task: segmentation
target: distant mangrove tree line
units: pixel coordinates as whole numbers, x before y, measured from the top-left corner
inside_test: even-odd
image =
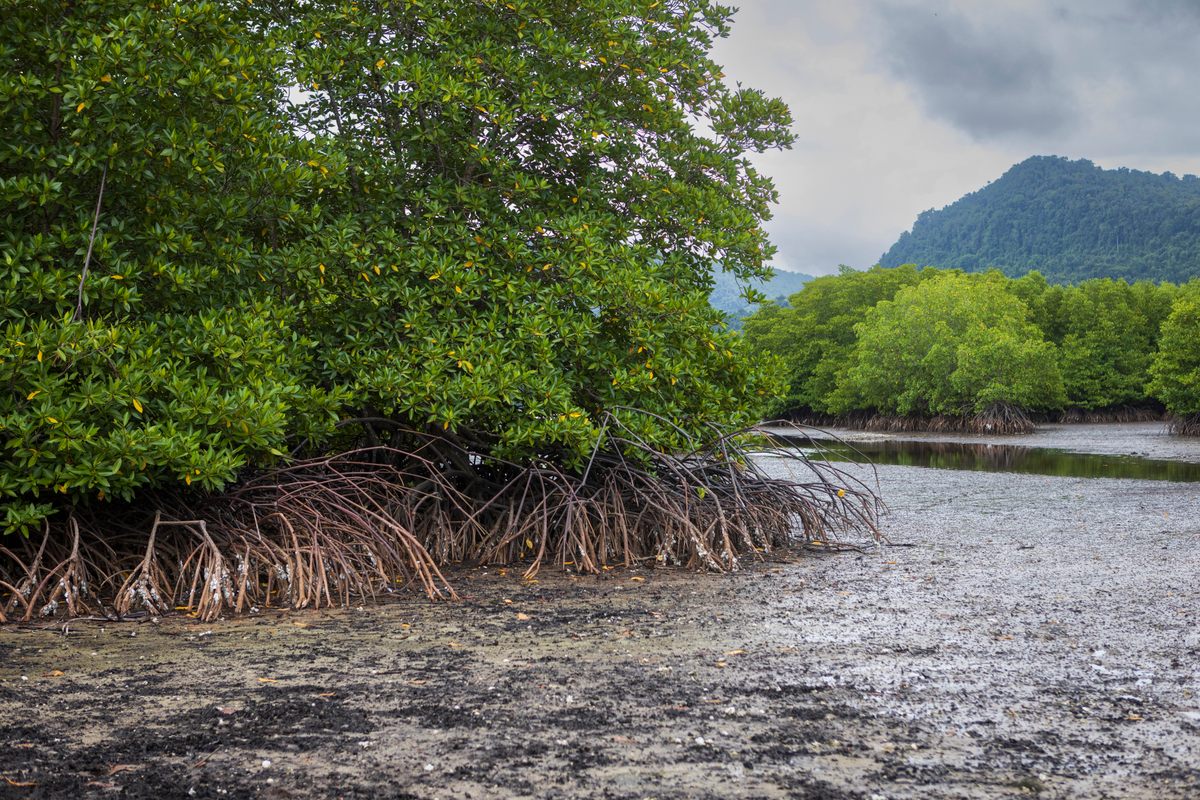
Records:
[[[754,352],[782,359],[789,376],[788,390],[773,409],[776,414],[885,427],[947,427],[1014,432],[1030,429],[1030,413],[1052,413],[1068,419],[1135,417],[1170,412],[1180,433],[1196,432],[1200,415],[1200,280],[1183,285],[1098,279],[1067,286],[1050,284],[1036,271],[1015,279],[996,271],[976,274],[911,265],[858,272],[844,268],[840,274],[815,279],[789,298],[789,308],[769,303],[746,321],[743,335]]]

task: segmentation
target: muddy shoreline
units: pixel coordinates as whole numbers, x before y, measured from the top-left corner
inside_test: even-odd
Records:
[[[522,583],[519,570],[462,570],[454,577],[464,599],[440,604],[405,594],[377,607],[320,612],[279,612],[205,625],[181,619],[121,624],[72,622],[68,632],[0,630],[0,797],[785,798],[1195,798],[1200,789],[1200,485],[881,467],[877,475],[890,507],[883,524],[893,546],[858,553],[796,553],[728,575],[692,575],[666,570],[613,570],[595,578],[545,574],[535,583]]]

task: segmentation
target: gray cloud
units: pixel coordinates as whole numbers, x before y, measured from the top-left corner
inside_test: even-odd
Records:
[[[883,5],[879,10],[885,57],[897,77],[909,84],[931,113],[946,120],[979,140],[1024,134],[1044,135],[1065,131],[1078,122],[1074,98],[1046,45],[1015,24],[1008,28],[984,25],[949,8],[931,10],[927,4],[923,7]]]
[[[1200,93],[1194,89],[1200,72],[1200,0],[740,0],[732,37],[717,46],[717,58],[732,78],[782,97],[792,107],[799,139],[793,151],[754,156],[755,163],[776,181],[782,200],[768,229],[779,248],[777,265],[801,271],[829,272],[839,263],[868,267],[924,209],[941,207],[999,177],[1009,166],[1034,154],[1087,158],[1103,166],[1200,174]]]

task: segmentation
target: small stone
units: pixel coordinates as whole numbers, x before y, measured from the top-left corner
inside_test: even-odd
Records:
[[[261,764],[262,768],[267,768],[271,767],[272,763],[270,759],[262,759]]]

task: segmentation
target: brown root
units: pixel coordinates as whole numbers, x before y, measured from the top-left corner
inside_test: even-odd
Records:
[[[1193,414],[1189,415],[1178,415],[1171,418],[1168,426],[1171,433],[1181,436],[1200,436],[1200,414]]]
[[[527,578],[547,564],[593,574],[610,565],[667,564],[720,571],[737,569],[742,556],[754,557],[796,540],[828,540],[852,528],[876,534],[877,497],[872,488],[826,463],[810,462],[798,452],[771,451],[770,458],[790,460],[792,478],[768,476],[744,433],[722,434],[682,455],[660,453],[611,420],[600,445],[582,469],[568,470],[549,459],[521,465],[490,455],[488,448],[460,437],[397,429],[386,444],[294,463],[251,477],[221,495],[203,497],[163,493],[139,499],[142,506],[156,509],[152,519],[129,508],[105,508],[88,516],[72,515],[65,526],[49,526],[37,547],[26,539],[0,551],[0,616],[25,622],[38,615],[94,611],[120,617],[135,613],[162,614],[178,609],[205,620],[267,606],[311,608],[345,605],[408,585],[422,589],[430,598],[455,596],[439,566],[458,563],[525,564]]]
[[[1130,423],[1163,421],[1166,417],[1165,412],[1160,408],[1129,406],[1096,409],[1068,408],[1052,417],[1055,421],[1065,424]]]
[[[983,411],[970,418],[967,429],[971,433],[1010,435],[1019,435],[1033,433],[1035,425],[1028,415],[1022,409],[1007,403],[994,403]]]
[[[920,432],[1013,435],[1032,433],[1035,426],[1029,415],[1019,408],[1006,404],[995,404],[977,415],[896,415],[867,412],[859,412],[843,415],[806,415],[796,418],[799,424],[817,427],[832,427],[884,433],[916,433]]]

